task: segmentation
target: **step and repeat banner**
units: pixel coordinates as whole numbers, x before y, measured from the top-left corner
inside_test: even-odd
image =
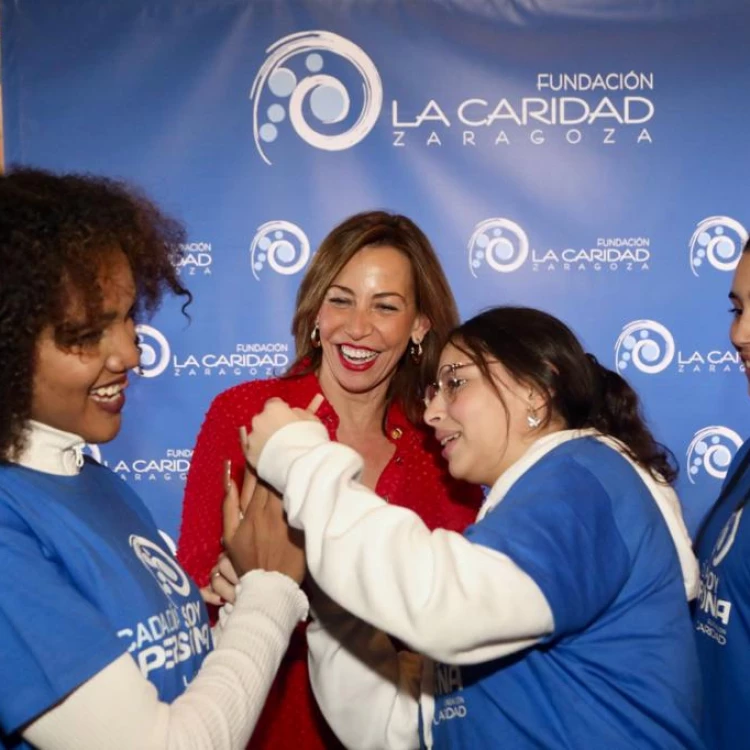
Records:
[[[433,239],[465,317],[500,302],[537,306],[565,319],[600,360],[627,377],[643,398],[648,421],[681,463],[680,491],[692,530],[715,496],[730,460],[750,431],[747,378],[728,338],[730,281],[750,225],[750,53],[750,6],[742,0],[694,3],[557,0],[550,2],[271,0],[3,0],[1,29],[6,163],[107,174],[137,183],[189,228],[179,271],[195,297],[188,322],[171,301],[140,330],[144,356],[143,376],[132,378],[124,429],[116,441],[90,450],[143,496],[165,532],[176,538],[184,486],[195,438],[211,398],[233,384],[282,372],[294,357],[289,327],[298,283],[319,241],[342,218],[365,209],[385,208],[411,216]]]

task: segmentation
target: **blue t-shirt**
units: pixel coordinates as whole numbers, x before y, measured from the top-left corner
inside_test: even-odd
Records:
[[[58,476],[14,465],[0,465],[0,571],[3,581],[0,599],[0,748],[28,748],[16,731],[47,710],[124,653],[130,652],[143,674],[156,686],[160,699],[169,703],[184,691],[212,646],[208,617],[198,590],[169,552],[145,506],[131,489],[109,470],[88,459],[77,476]]]
[[[632,466],[620,454],[592,437],[568,441],[546,454],[521,477],[492,511],[465,531],[467,539],[506,554],[535,581],[545,595],[554,616],[554,633],[532,648],[489,662],[470,666],[435,665],[435,716],[432,729],[435,748],[538,748],[584,750],[703,748],[698,732],[700,693],[698,663],[677,551],[656,502]]]
[[[701,587],[694,614],[694,622],[704,687],[704,709],[702,729],[707,746],[713,750],[735,749],[750,746],[750,521],[748,506],[737,508],[750,493],[750,470],[745,470],[741,476],[734,477],[750,448],[748,440],[737,454],[725,481],[725,488],[730,482],[734,485],[728,493],[724,491],[709,516],[698,540],[698,554],[701,576]]]

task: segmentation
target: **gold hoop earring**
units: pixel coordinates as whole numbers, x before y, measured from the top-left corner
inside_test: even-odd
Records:
[[[415,364],[419,364],[421,362],[423,354],[423,349],[421,341],[412,341],[409,348],[409,353],[411,358]]]
[[[321,347],[321,345],[319,329],[319,325],[317,321],[310,335],[310,339],[312,347],[316,349]]]

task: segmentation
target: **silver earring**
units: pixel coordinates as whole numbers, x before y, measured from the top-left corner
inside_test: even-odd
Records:
[[[537,428],[541,425],[542,421],[536,414],[536,410],[529,408],[526,418],[527,424],[530,429],[533,430]]]
[[[422,346],[421,341],[413,341],[413,339],[409,348],[409,353],[414,363],[419,364],[421,361],[423,354],[423,350]]]

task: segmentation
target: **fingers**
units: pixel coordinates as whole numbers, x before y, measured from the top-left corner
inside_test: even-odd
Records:
[[[205,603],[210,604],[216,606],[221,606],[223,602],[220,596],[216,593],[209,586],[200,589],[200,593],[202,598]]]
[[[212,577],[211,584],[212,589],[220,599],[222,604],[224,602],[234,603],[236,598],[235,585],[225,578],[219,573],[218,573]]]
[[[226,555],[222,553],[219,558],[216,568],[216,572],[219,574],[233,585],[237,585],[239,583],[239,579],[230,560]]]
[[[314,413],[319,407],[323,400],[322,394],[317,394],[311,401],[305,409],[290,406],[280,398],[271,398],[266,401],[261,412],[252,417],[250,433],[245,426],[240,427],[240,440],[247,464],[253,470],[257,465],[264,447],[277,431],[291,423],[307,420],[318,421]]]
[[[245,514],[258,484],[257,475],[246,466],[243,478],[243,483],[240,498],[240,508],[241,514]]]
[[[222,506],[223,539],[226,543],[233,537],[242,518],[242,508],[239,494],[235,483],[231,477],[231,462],[226,460],[225,465],[224,480],[225,494]]]
[[[234,603],[236,595],[235,588],[239,581],[238,577],[228,557],[223,552],[219,558],[216,565],[212,568],[208,587],[201,589],[201,595],[206,602],[220,607],[224,602]]]
[[[322,403],[324,399],[323,395],[319,393],[320,394],[316,394],[306,408],[306,412],[307,411],[312,414],[315,414]]]

